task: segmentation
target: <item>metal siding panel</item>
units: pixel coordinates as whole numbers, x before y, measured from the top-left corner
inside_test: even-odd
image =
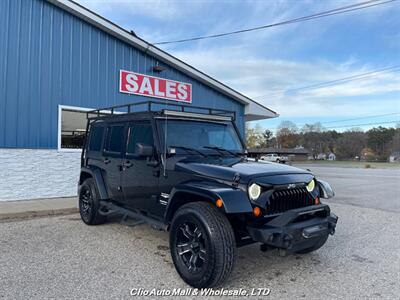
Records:
[[[107,59],[107,63],[106,61],[107,67],[106,82],[105,86],[107,87],[107,94],[106,92],[107,97],[106,101],[111,105],[116,105],[115,96],[116,98],[114,90],[115,88],[114,83],[115,71],[116,41],[112,38],[108,38],[107,49],[108,47]]]
[[[30,96],[28,90],[30,77],[29,72],[30,53],[29,49],[30,45],[31,10],[32,2],[22,1],[21,10],[21,18],[19,34],[20,38],[19,49],[17,50],[19,54],[18,61],[19,59],[18,68],[18,82],[19,90],[17,98],[17,111],[18,116],[17,120],[16,143],[16,147],[26,147],[28,144],[28,138],[29,131],[28,127],[30,115]]]
[[[52,10],[51,31],[51,61],[50,65],[51,69],[50,76],[51,76],[49,89],[50,93],[49,106],[50,112],[48,120],[49,121],[48,132],[48,147],[50,147],[57,144],[57,136],[58,130],[57,126],[50,126],[53,124],[58,124],[58,114],[52,112],[58,112],[58,103],[57,99],[61,99],[61,92],[62,84],[61,80],[62,68],[62,59],[63,55],[62,51],[63,47],[62,30],[62,12],[58,10]]]
[[[73,26],[72,22],[68,22],[68,17],[64,12],[62,15],[62,41],[61,39],[62,47],[61,68],[60,85],[61,83],[60,89],[61,99],[71,99],[71,95],[72,91],[71,89],[72,85],[72,46],[73,30]]]
[[[99,52],[99,33],[91,28],[90,35],[90,52],[89,63],[90,65],[89,72],[88,89],[90,93],[88,101],[88,105],[91,107],[95,107],[95,104],[98,98],[98,85],[99,77],[98,79],[99,69],[99,64],[98,60]]]
[[[89,89],[90,75],[90,55],[91,47],[90,32],[90,28],[87,23],[82,23],[81,30],[81,40],[80,38],[81,44],[80,46],[81,50],[81,64],[80,68],[81,72],[80,76],[81,80],[80,82],[81,98],[81,102],[80,102],[82,106],[87,106],[90,102],[90,97],[91,97]]]
[[[29,135],[27,139],[28,148],[36,148],[40,147],[39,139],[40,135],[39,126],[39,122],[41,107],[41,97],[39,88],[41,80],[41,56],[40,56],[42,44],[41,45],[43,3],[38,1],[32,1],[31,22],[31,30],[29,34],[30,42],[30,46],[29,50],[31,59],[27,70],[30,79],[29,84],[29,91],[30,97],[29,104],[25,104],[30,107],[30,114],[28,130]]]
[[[126,69],[145,74],[191,83],[193,88],[193,105],[234,110],[237,112],[237,124],[240,132],[244,135],[244,106],[237,102],[163,63],[158,63],[168,69],[161,73],[152,72],[152,67],[158,62],[154,58],[130,46],[43,0],[21,1],[7,1],[0,1],[0,21],[1,27],[0,40],[4,46],[0,50],[0,85],[1,89],[0,114],[0,147],[57,148],[58,104],[94,108],[138,101],[151,100],[147,97],[130,95],[118,93],[119,69]]]
[[[6,77],[6,95],[5,99],[6,103],[5,105],[6,109],[5,120],[5,144],[14,147],[18,146],[16,136],[24,133],[17,133],[18,101],[19,86],[18,82],[19,44],[20,39],[19,35],[20,29],[20,13],[21,1],[12,1],[10,7],[9,14],[9,20],[12,22],[9,28],[7,56]]]
[[[0,44],[3,45],[0,49],[0,147],[5,147],[5,141],[6,129],[5,131],[6,123],[5,117],[6,115],[6,87],[7,87],[6,83],[7,73],[8,49],[9,21],[9,11],[10,1],[0,1],[0,27],[3,30],[0,30]]]
[[[99,92],[99,96],[98,100],[99,106],[105,106],[105,101],[103,100],[107,98],[107,87],[108,86],[103,83],[107,81],[108,65],[106,62],[108,54],[108,47],[106,47],[106,46],[108,42],[107,36],[104,32],[100,34],[100,38],[99,53],[100,51],[99,59],[100,63],[99,72],[99,86],[98,84]]]
[[[40,91],[41,103],[39,113],[40,119],[38,119],[40,136],[39,137],[39,145],[44,148],[49,147],[50,123],[49,121],[51,112],[50,104],[51,100],[51,96],[52,76],[51,72],[52,54],[53,50],[51,46],[52,32],[53,29],[52,24],[52,16],[53,10],[48,5],[44,5],[42,19],[42,36],[41,40],[42,44],[41,51],[39,54],[41,59],[41,64],[40,68],[42,69],[41,75],[41,79],[39,87]]]
[[[71,54],[71,85],[70,98],[65,99],[65,104],[70,105],[74,105],[81,106],[81,97],[80,93],[81,89],[81,66],[82,62],[81,55],[81,23],[73,18],[72,23],[72,37],[71,44],[72,42],[71,49],[72,53]]]

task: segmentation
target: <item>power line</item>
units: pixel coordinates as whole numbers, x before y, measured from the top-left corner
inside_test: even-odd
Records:
[[[390,113],[377,115],[373,115],[361,117],[353,118],[349,119],[345,119],[333,121],[320,122],[320,124],[338,123],[350,121],[356,120],[367,119],[380,117],[387,116],[396,115],[400,114],[400,112],[395,112],[397,113]]]
[[[271,24],[239,30],[228,32],[216,34],[200,36],[176,40],[168,41],[164,41],[153,43],[155,45],[162,45],[176,43],[181,43],[185,42],[201,40],[205,39],[222,37],[232,35],[264,29],[274,27],[306,21],[310,20],[344,13],[363,9],[393,2],[398,0],[389,0],[381,2],[380,0],[371,0],[346,6],[313,14],[284,21]]]
[[[367,119],[371,119],[376,118],[383,117],[387,116],[400,115],[400,112],[393,112],[395,113],[390,113],[374,115],[370,115],[357,117],[349,119],[345,119],[337,120],[322,122],[306,123],[297,123],[296,126],[301,127],[307,125],[312,125],[318,123],[322,125],[323,124],[341,123],[344,122]],[[399,122],[400,120],[400,119],[398,120]],[[328,127],[323,127],[326,128]]]
[[[344,128],[353,127],[364,126],[373,125],[377,125],[390,124],[397,123],[400,121],[398,120],[393,120],[393,121],[375,122],[358,124],[354,124],[335,126],[324,127],[320,130],[331,129]],[[267,129],[274,130],[276,130],[275,131],[279,129],[279,127],[269,128],[268,126]]]
[[[399,115],[400,115],[400,112],[395,112],[393,113],[388,113],[384,114],[372,115],[362,116],[348,119],[332,120],[334,121],[317,122],[319,121],[312,123],[293,123],[298,127],[302,127],[306,125],[322,124],[326,124],[339,123],[351,121],[366,119],[370,119],[388,116]]]
[[[358,80],[367,79],[379,76],[384,73],[395,72],[400,71],[400,65],[396,65],[394,66],[385,68],[368,72],[350,76],[328,81],[310,85],[297,88],[289,89],[276,90],[271,94],[251,97],[255,99],[270,96],[284,92],[296,92],[296,91],[312,89],[324,87],[332,86]]]
[[[354,124],[349,125],[337,126],[325,127],[325,129],[339,128],[354,127],[361,126],[374,125],[378,125],[387,124],[396,123],[400,121],[398,120],[394,120],[392,121],[380,122],[376,123],[372,123]]]

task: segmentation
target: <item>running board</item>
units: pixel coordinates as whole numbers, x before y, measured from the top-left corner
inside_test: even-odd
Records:
[[[167,231],[168,226],[162,222],[161,222],[143,214],[120,206],[108,201],[101,200],[100,203],[101,207],[100,210],[100,214],[104,215],[108,215],[114,213],[118,213],[124,215],[124,217],[128,216],[132,218],[136,219],[148,224],[153,228],[158,230]],[[107,209],[107,212],[102,211],[103,208]]]
[[[238,248],[242,247],[256,243],[256,241],[255,241],[249,236],[245,237],[243,237],[239,239],[236,240],[236,245]]]

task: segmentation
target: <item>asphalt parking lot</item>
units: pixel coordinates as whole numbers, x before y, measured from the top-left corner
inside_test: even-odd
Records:
[[[327,202],[339,217],[336,233],[323,248],[312,254],[280,257],[276,251],[260,252],[257,244],[239,249],[236,268],[224,288],[231,289],[243,288],[248,290],[265,287],[271,289],[270,297],[283,299],[304,298],[312,299],[363,298],[399,299],[400,292],[400,169],[362,169],[313,166],[303,166],[309,168],[320,178],[329,181],[336,191],[336,199]],[[0,298],[10,299],[77,298],[103,299],[108,298],[130,298],[130,289],[135,288],[189,288],[181,280],[175,271],[169,252],[167,233],[153,230],[147,225],[131,227],[120,224],[118,220],[99,226],[85,226],[77,215],[0,222]]]

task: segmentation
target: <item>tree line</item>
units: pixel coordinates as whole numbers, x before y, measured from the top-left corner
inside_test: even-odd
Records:
[[[327,154],[334,153],[338,159],[348,160],[351,159],[363,159],[371,161],[387,161],[389,155],[393,152],[400,151],[400,123],[395,127],[375,127],[365,132],[357,127],[343,132],[339,132],[335,130],[327,130],[320,123],[310,124],[306,124],[302,128],[298,128],[293,122],[287,121],[282,121],[275,134],[270,130],[263,130],[259,124],[254,128],[246,126],[246,140],[248,148],[290,148],[303,147],[310,151],[310,155],[317,159],[319,154],[323,153]]]

